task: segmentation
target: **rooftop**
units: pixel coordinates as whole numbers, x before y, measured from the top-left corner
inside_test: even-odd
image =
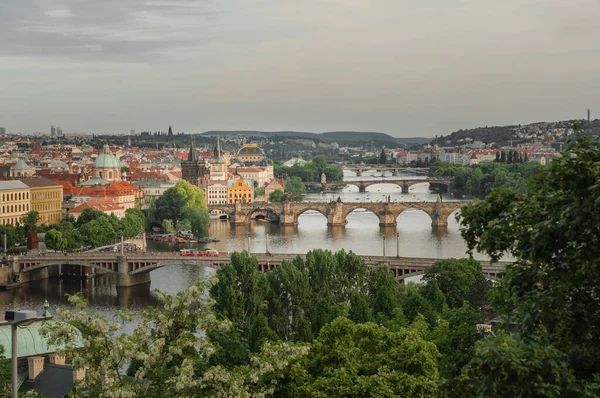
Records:
[[[16,180],[12,181],[0,181],[0,190],[12,190],[25,189],[29,189],[31,188],[22,182],[23,181]]]

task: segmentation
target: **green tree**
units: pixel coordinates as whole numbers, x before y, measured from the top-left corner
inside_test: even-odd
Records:
[[[562,397],[566,396],[589,397],[596,397],[600,386],[597,382],[593,385],[582,388],[576,381],[572,370],[569,366],[567,356],[564,352],[537,339],[525,339],[515,338],[505,332],[495,337],[488,337],[478,345],[475,356],[469,364],[463,370],[463,381],[457,387],[461,393],[454,396],[501,397]]]
[[[244,330],[252,324],[253,318],[261,312],[265,297],[267,288],[267,282],[265,276],[258,269],[258,262],[255,256],[250,256],[246,251],[240,252],[236,252],[231,255],[231,263],[220,268],[217,272],[217,283],[210,288],[211,296],[215,298],[215,310],[225,316]]]
[[[175,227],[173,223],[170,219],[165,219],[164,221],[163,219],[162,225],[164,232],[168,233],[172,233],[175,231]]]
[[[468,295],[472,284],[482,273],[481,263],[473,259],[445,259],[437,262],[425,270],[423,278],[425,282],[435,281],[445,297],[449,307],[453,308],[462,306],[463,301],[468,299]]]
[[[155,218],[165,219],[170,220],[174,225],[179,220],[187,219],[191,222],[193,230],[197,231],[206,228],[209,222],[208,210],[204,200],[204,193],[200,188],[189,183],[183,180],[179,180],[175,186],[166,190],[162,196],[155,200],[152,204],[151,212]]]
[[[269,201],[272,202],[283,202],[285,198],[285,195],[283,191],[278,189],[274,191],[269,194]]]
[[[299,377],[292,381],[296,386],[296,390],[289,395],[303,397],[363,397],[398,396],[429,397],[437,395],[439,376],[437,366],[438,351],[433,343],[425,341],[419,332],[408,327],[395,333],[373,323],[369,323],[357,325],[345,318],[338,318],[324,327],[312,347],[305,363],[304,372],[298,372]]]
[[[286,181],[284,185],[285,192],[286,196],[293,200],[298,200],[306,192],[306,188],[301,178],[297,177],[292,177]]]
[[[40,218],[39,215],[40,214],[36,211],[30,211],[24,215],[22,219],[22,223],[25,230],[27,234],[32,231],[37,231],[37,224]]]
[[[10,362],[6,360],[4,353],[5,348],[0,344],[0,398],[7,398],[11,396],[11,373]]]
[[[387,157],[385,153],[384,149],[382,149],[380,154],[379,157],[379,164],[383,165],[387,163]]]
[[[57,315],[62,322],[44,324],[41,330],[48,338],[50,344],[60,345],[76,370],[87,366],[86,378],[75,383],[69,395],[74,397],[129,396],[142,396],[150,398],[191,396],[198,397],[227,396],[244,397],[272,395],[275,385],[280,384],[289,369],[307,354],[307,348],[283,343],[266,343],[258,354],[246,359],[226,357],[214,364],[212,358],[222,349],[221,344],[230,344],[231,339],[212,340],[209,336],[230,331],[230,322],[220,321],[212,311],[212,301],[206,294],[207,284],[197,283],[174,296],[156,292],[161,305],[156,307],[148,307],[136,313],[118,312],[115,319],[111,320],[86,308],[85,300],[79,295],[71,296],[69,300],[73,306],[57,309]],[[134,315],[140,322],[131,333],[121,333],[122,324],[130,321]],[[75,324],[83,337],[83,348],[74,345],[72,338],[76,333]],[[130,377],[125,377],[124,367],[131,362],[133,367],[129,370]],[[226,347],[228,353],[235,352]]]
[[[306,322],[305,318],[307,309],[311,306],[312,293],[307,272],[294,264],[286,261],[281,265],[266,275],[269,285],[269,289],[267,294],[268,312],[271,327],[280,339],[287,341],[306,341],[307,336],[303,327]],[[312,334],[309,334],[310,340],[312,340]]]
[[[62,252],[66,250],[68,246],[67,239],[63,237],[61,232],[53,228],[48,231],[45,236],[45,241],[47,248],[53,250]]]
[[[527,344],[534,344],[537,337],[540,345],[554,348],[564,353],[568,368],[572,370],[582,391],[589,385],[597,382],[597,376],[600,372],[600,313],[597,308],[596,292],[600,290],[600,237],[595,226],[600,225],[600,214],[597,210],[597,199],[600,195],[600,185],[596,184],[600,177],[600,154],[598,141],[585,138],[572,143],[571,147],[547,166],[540,169],[529,183],[524,194],[505,189],[496,190],[483,201],[471,204],[461,210],[461,233],[467,242],[470,251],[475,250],[488,254],[494,261],[509,253],[516,259],[506,270],[500,289],[505,302],[501,309],[514,325],[517,339]],[[523,382],[533,382],[524,378]],[[521,388],[534,388],[530,385]]]

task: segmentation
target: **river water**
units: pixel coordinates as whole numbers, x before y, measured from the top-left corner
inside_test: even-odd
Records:
[[[348,216],[346,227],[327,227],[325,217],[316,212],[307,212],[300,216],[298,226],[288,227],[253,221],[248,226],[233,226],[226,220],[212,220],[209,232],[210,236],[220,240],[216,243],[175,245],[167,242],[148,242],[148,251],[177,251],[183,247],[214,248],[222,252],[247,250],[249,241],[250,252],[266,252],[267,238],[270,252],[293,253],[303,253],[319,248],[337,251],[342,249],[360,254],[382,255],[385,237],[386,255],[395,256],[398,242],[401,256],[442,258],[465,257],[466,245],[460,235],[458,224],[453,215],[449,219],[448,229],[441,231],[432,231],[430,216],[419,210],[407,210],[397,218],[397,228],[380,228],[377,216],[370,212],[357,210]],[[173,294],[184,289],[194,281],[214,274],[215,270],[197,265],[181,265],[161,268],[151,272],[151,284],[117,289],[113,278],[106,276],[88,280],[61,280],[54,278],[29,283],[15,290],[0,292],[0,313],[8,309],[24,309],[35,310],[41,313],[44,300],[48,299],[51,313],[58,305],[66,303],[65,295],[80,292],[90,301],[90,307],[108,315],[118,308],[139,308],[157,304],[155,288]],[[412,186],[407,194],[403,194],[399,185],[383,183],[368,187],[366,193],[358,193],[358,187],[348,186],[341,192],[333,194],[306,194],[305,201],[330,201],[340,197],[343,202],[372,202],[383,201],[388,195],[391,201],[436,201],[437,195],[428,191],[428,183],[424,183]],[[356,177],[346,171],[346,180],[375,179],[368,175]],[[377,176],[378,180],[397,178],[389,176],[384,178]],[[449,201],[454,198],[443,198]]]

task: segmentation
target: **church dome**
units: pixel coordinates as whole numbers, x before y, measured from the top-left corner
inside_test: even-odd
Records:
[[[99,154],[97,158],[96,158],[94,162],[93,167],[99,169],[109,169],[120,168],[118,160],[116,158],[110,151],[108,144],[107,143],[104,147],[103,153]]]

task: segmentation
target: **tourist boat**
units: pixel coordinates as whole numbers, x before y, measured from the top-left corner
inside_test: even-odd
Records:
[[[181,249],[180,252],[180,256],[187,257],[219,257],[219,253],[217,250],[213,249],[208,249],[201,251],[194,249]]]
[[[258,222],[265,223],[270,223],[270,220],[263,218],[259,218],[261,219],[257,219]]]

